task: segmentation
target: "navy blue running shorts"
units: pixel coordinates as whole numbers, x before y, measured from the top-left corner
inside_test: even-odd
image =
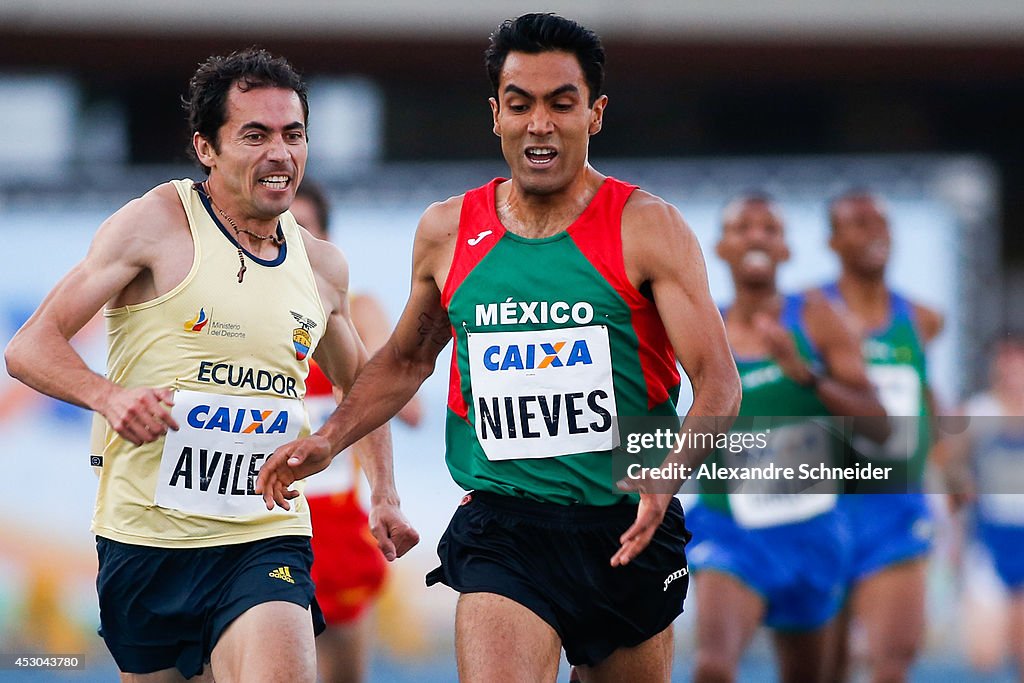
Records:
[[[637,505],[626,503],[604,507],[542,503],[477,491],[469,494],[454,515],[437,548],[441,565],[426,576],[427,585],[442,583],[461,593],[485,592],[501,595],[532,610],[558,633],[570,664],[597,665],[619,648],[637,646],[667,628],[682,611],[689,581],[685,547],[690,538],[679,501],[674,498],[649,546],[625,567],[612,567],[609,560],[620,547],[619,537],[636,519]]]
[[[324,620],[314,596],[314,585],[309,575],[313,557],[308,536],[283,536],[253,542],[189,549],[172,549],[126,544],[98,536],[99,571],[97,580],[100,608],[100,633],[121,672],[143,674],[176,667],[186,679],[201,673],[221,635],[234,619],[255,605],[275,601],[292,602],[310,610],[315,634],[324,630]]]

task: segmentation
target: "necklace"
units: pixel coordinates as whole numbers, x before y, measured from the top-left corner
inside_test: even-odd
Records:
[[[279,237],[274,233],[263,235],[254,232],[244,228],[240,228],[235,221],[218,206],[214,200],[208,186],[208,181],[201,184],[203,192],[209,199],[211,204],[216,210],[228,223],[234,231],[237,239],[240,233],[244,233],[257,240],[262,241],[269,240],[274,246],[281,247],[285,241],[284,237]],[[238,283],[242,283],[246,269],[243,249],[239,246],[237,250],[240,264],[240,268],[237,274]]]

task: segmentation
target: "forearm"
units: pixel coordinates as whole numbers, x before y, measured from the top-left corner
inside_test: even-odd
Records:
[[[669,453],[663,465],[680,465],[683,472],[693,471],[709,456],[719,435],[727,433],[735,421],[741,400],[741,384],[734,365],[730,364],[708,378],[698,377],[690,378],[694,388],[694,400],[679,430],[679,436],[701,434],[702,439],[682,438],[677,442],[683,447]]]
[[[885,410],[870,385],[859,386],[827,373],[815,372],[806,362],[801,361],[784,370],[794,382],[813,391],[831,416],[851,417],[853,431],[880,443],[884,442],[890,434],[890,428]]]
[[[394,479],[392,442],[388,425],[384,424],[371,432],[357,442],[354,447],[354,453],[369,483],[371,492],[371,503],[384,502],[398,504],[399,500]]]
[[[870,388],[856,388],[827,375],[818,377],[812,387],[831,415],[850,418],[853,432],[860,434],[877,443],[884,443],[891,433],[891,427],[885,410]]]
[[[827,375],[818,376],[813,388],[818,397],[832,415],[874,418],[887,418],[886,412],[877,399],[870,388],[856,388]]]
[[[972,448],[970,432],[966,430],[958,433],[949,433],[934,444],[929,455],[930,459],[938,468],[948,493],[960,499],[967,497],[974,493],[975,483],[970,461]]]
[[[679,442],[692,444],[670,455],[665,461],[691,468],[697,468],[713,450],[713,444],[718,441],[717,437],[728,432],[735,421],[741,398],[738,377],[734,387],[726,382],[710,385],[707,390],[695,392],[694,401],[680,428],[679,435],[688,434],[714,435],[715,439],[687,439]]]
[[[342,402],[317,433],[328,440],[335,454],[357,442],[386,423],[412,398],[433,367],[425,368],[418,364],[399,360],[389,346],[384,346],[363,368]]]
[[[104,377],[90,369],[63,336],[56,342],[28,329],[23,329],[11,341],[5,351],[5,359],[7,370],[10,375],[38,392],[77,406],[102,412],[105,399],[117,386]]]

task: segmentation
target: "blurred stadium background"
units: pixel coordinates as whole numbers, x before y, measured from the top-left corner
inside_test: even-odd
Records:
[[[761,187],[780,197],[796,258],[783,270],[783,285],[794,289],[823,281],[837,272],[826,242],[825,200],[850,184],[871,186],[890,201],[895,242],[891,276],[898,287],[947,314],[947,328],[931,357],[938,394],[949,405],[984,382],[984,345],[993,334],[1024,316],[1024,59],[1024,4],[1007,0],[907,0],[903,2],[808,0],[758,4],[734,1],[568,1],[548,8],[522,3],[291,1],[235,0],[146,3],[129,0],[6,0],[0,4],[0,231],[7,254],[0,275],[0,342],[5,343],[60,275],[84,254],[93,231],[117,207],[163,180],[199,174],[186,158],[187,131],[179,102],[188,78],[204,57],[256,43],[289,58],[311,81],[310,176],[326,186],[334,202],[334,235],[350,257],[354,289],[375,292],[395,319],[406,295],[412,231],[427,204],[480,184],[504,170],[490,124],[482,53],[488,33],[502,18],[551,8],[599,31],[609,54],[607,88],[611,99],[603,132],[592,142],[591,159],[598,169],[643,185],[679,205],[710,257],[721,205],[736,191]],[[88,415],[35,395],[3,375],[0,389],[0,652],[84,653],[88,670],[50,675],[0,669],[0,681],[112,680],[116,674],[96,633],[95,560],[88,528],[96,482],[87,461]],[[443,588],[424,589],[421,576],[433,566],[434,546],[459,495],[443,464],[444,372],[440,371],[425,384],[426,428],[414,432],[395,426],[397,474],[406,509],[423,534],[423,544],[397,565],[377,616],[379,634],[374,681],[454,681],[452,640],[455,595]],[[913,680],[1009,681],[1005,668],[984,675],[968,667],[958,601],[960,578],[953,541],[941,535],[932,566],[928,647]],[[772,680],[769,648],[759,642],[746,661],[743,680]],[[678,680],[686,680],[693,635],[691,613],[678,622]],[[80,335],[79,348],[95,368],[103,367],[102,327],[93,324]],[[731,295],[725,269],[710,259],[712,291],[723,302]]]

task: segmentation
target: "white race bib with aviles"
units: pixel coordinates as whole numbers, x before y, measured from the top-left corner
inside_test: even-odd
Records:
[[[612,421],[616,413],[608,332],[604,325],[536,331],[468,333],[468,352],[476,435],[488,459],[497,460],[552,457],[583,452],[610,450],[616,446]]]
[[[242,516],[267,513],[263,498],[255,493],[256,478],[263,464],[276,448],[297,438],[304,421],[303,405],[299,400],[273,397],[237,397],[190,391],[176,391],[171,414],[180,426],[179,431],[168,431],[162,455],[155,496],[156,505],[192,513],[220,516]]]

